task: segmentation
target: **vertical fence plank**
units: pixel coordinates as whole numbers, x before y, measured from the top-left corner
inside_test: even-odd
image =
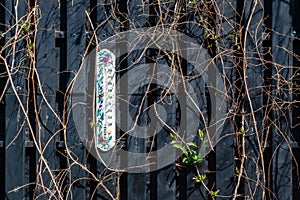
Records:
[[[176,121],[176,125],[179,125],[178,132],[181,136],[186,132],[188,125],[187,126],[188,121],[187,116],[187,97],[185,93],[185,89],[182,84],[178,86],[176,86],[178,96],[183,96],[183,98],[180,104],[176,108],[176,119],[181,119],[180,121]],[[182,166],[181,169],[176,168],[179,173],[176,182],[176,186],[178,190],[179,199],[187,199],[188,197],[188,192],[192,193],[193,191],[192,187],[191,186],[191,191],[188,191],[189,184],[187,184],[191,181],[187,180],[193,176],[193,172],[188,170],[186,166]],[[181,78],[187,75],[187,68],[184,67],[186,66],[188,61],[184,60],[182,61],[181,61],[178,67],[179,69],[182,68],[181,75],[180,73]],[[183,17],[181,12],[182,12],[180,5],[179,6],[177,2],[177,6],[180,8],[177,10],[179,17],[181,17],[183,24],[181,24],[181,30],[179,31],[183,31],[186,25],[186,23]],[[179,163],[180,164],[182,164],[182,159],[180,156]],[[187,51],[184,51],[185,55],[183,56],[186,56]],[[175,55],[175,60],[177,55]],[[180,47],[183,48],[185,47]],[[182,56],[184,55],[179,55]]]
[[[150,178],[147,179],[147,183],[150,190],[150,195],[148,192],[150,199],[167,199],[167,197],[163,195],[170,190],[164,187],[169,185],[164,183],[166,177],[163,170],[156,170],[150,172]],[[158,122],[152,114],[152,118],[150,119],[152,124],[155,123],[154,127],[148,131],[149,136],[146,140],[147,152],[152,151],[156,151],[163,147],[164,138],[162,136],[162,131],[158,131],[155,129]],[[149,1],[149,3],[143,6],[143,13],[148,19],[146,23],[142,25],[148,27],[146,26],[152,27],[157,24],[157,17],[158,13],[156,1]],[[158,63],[158,59],[155,56],[156,49],[152,50],[148,49],[146,57],[146,63],[152,65],[150,64]],[[153,107],[157,101],[156,97],[157,97],[159,91],[155,90],[147,97],[148,102],[148,106]],[[157,80],[157,73],[158,69],[155,67],[153,78]],[[156,162],[155,167],[160,161],[158,159],[151,159]],[[150,111],[147,112],[151,115]]]
[[[24,113],[19,105],[25,106],[26,96],[25,79],[26,81],[26,73],[23,67],[17,68],[18,64],[22,65],[21,60],[25,55],[21,52],[14,54],[7,55],[7,61],[16,72],[12,77],[13,83],[10,83],[5,98],[6,115],[5,132],[5,140],[6,150],[5,155],[6,159],[5,174],[6,185],[5,187],[7,199],[19,199],[28,198],[25,190],[29,188],[23,187],[25,183],[25,164],[26,160],[25,155],[25,133],[28,137],[28,132],[25,131],[25,125]],[[16,10],[14,7],[17,1],[12,1],[6,4],[6,24],[14,25],[18,19],[18,24],[26,9],[26,5],[24,1],[20,1]],[[14,26],[9,33],[7,33],[7,40],[16,34],[16,26]],[[21,50],[24,48],[23,43],[19,42],[15,44],[16,50]],[[18,101],[12,89],[12,86],[16,88],[21,102]],[[12,66],[12,61],[14,58],[14,63]],[[6,54],[10,53],[7,49]]]
[[[219,0],[217,3],[218,10],[221,11],[217,15],[217,23],[222,25],[220,29],[217,29],[216,33],[223,36],[218,43],[220,46],[217,50],[217,54],[218,58],[217,63],[217,67],[221,74],[227,78],[224,80],[226,91],[225,99],[221,106],[226,106],[226,110],[227,112],[232,108],[233,104],[232,100],[233,98],[233,90],[232,83],[234,82],[233,78],[235,61],[235,57],[234,53],[224,53],[218,55],[218,52],[220,52],[224,49],[234,49],[235,47],[229,37],[235,35],[236,21],[236,1],[227,2]],[[229,118],[225,120],[219,140],[216,146],[216,189],[220,190],[219,194],[226,197],[226,198],[232,195],[234,190],[234,173],[235,167],[234,162],[234,128],[232,122],[232,116],[229,116]]]
[[[243,113],[244,100],[245,86],[243,82],[244,77],[243,70],[242,48],[244,35],[244,31],[243,27],[245,22],[244,21],[244,13],[245,1],[241,0],[236,2],[236,8],[237,12],[236,17],[236,29],[233,34],[233,38],[235,39],[235,56],[236,62],[235,66],[234,83],[233,81],[234,89],[234,94],[235,92],[234,98],[235,104],[233,108],[234,112],[234,124],[235,146],[235,176],[234,182],[235,180],[235,189],[233,195],[239,194],[243,195],[245,186],[244,178],[242,176],[239,181],[238,177],[241,172],[240,167],[241,169],[241,161],[242,157],[241,155],[242,147],[241,142],[242,137],[239,133],[242,128],[242,124],[243,119],[241,113]],[[240,195],[237,199],[244,199]]]
[[[293,58],[293,67],[294,65],[293,72],[293,91],[292,89],[293,97],[293,101],[299,101],[300,98],[299,89],[300,81],[299,72],[300,62],[297,55],[300,55],[300,42],[298,38],[300,31],[300,16],[298,13],[300,6],[300,1],[292,0],[291,3],[293,23],[293,31],[292,33],[295,38],[293,38],[293,45],[292,43],[293,52],[295,55]],[[300,195],[300,170],[299,166],[300,160],[300,133],[299,135],[300,129],[300,118],[299,120],[300,106],[298,102],[293,106],[292,119],[292,127],[293,125],[292,134],[293,138],[296,145],[293,149],[293,166],[292,164],[293,171],[293,175],[292,173],[293,179],[292,178],[293,185],[293,199],[297,199]]]
[[[211,169],[215,167],[214,158],[214,152],[212,152],[210,147],[203,146],[204,142],[199,137],[198,130],[200,130],[207,134],[205,126],[209,126],[208,111],[215,108],[213,105],[209,105],[209,101],[210,95],[215,95],[208,92],[207,87],[208,81],[211,85],[213,78],[209,80],[206,68],[210,67],[207,61],[211,59],[210,55],[208,53],[208,49],[203,48],[203,28],[199,23],[200,18],[203,17],[202,13],[205,12],[201,9],[197,10],[196,14],[194,13],[195,3],[191,3],[186,5],[187,12],[182,12],[186,17],[185,27],[182,31],[194,42],[189,43],[179,42],[182,49],[185,54],[182,58],[187,60],[181,63],[187,87],[186,94],[183,88],[179,88],[179,99],[181,95],[186,96],[185,103],[180,105],[182,111],[183,111],[187,114],[183,114],[186,118],[184,123],[186,130],[189,134],[188,138],[186,138],[186,142],[192,142],[198,145],[196,149],[202,158],[202,161],[198,164],[194,166],[186,166],[185,170],[182,174],[186,173],[184,183],[182,188],[180,179],[177,180],[177,184],[180,189],[181,196],[187,199],[209,199],[208,192],[202,184],[208,185],[208,182],[215,183],[215,177],[214,179],[215,170]],[[194,177],[198,176],[198,172],[201,175],[206,174],[206,178],[203,183],[193,180]],[[195,106],[191,101],[195,101]],[[206,135],[209,137],[210,139],[210,135]]]
[[[128,75],[127,71],[128,65],[127,53],[124,55],[118,55],[117,64],[117,69],[120,70],[117,74],[117,81],[120,88],[119,95],[120,99],[127,99],[128,95]],[[127,120],[128,120],[129,107],[127,102],[120,100],[119,103],[119,108],[122,109],[118,116],[120,118],[120,122],[121,126],[119,130],[120,131],[119,135],[119,139],[123,150],[128,151],[127,136],[128,124]],[[116,1],[118,6],[115,11],[119,21],[118,26],[118,31],[122,32],[128,30],[129,23],[126,17],[128,14],[128,8],[127,1]],[[128,200],[128,174],[125,170],[125,172],[121,174],[120,180],[119,185],[120,183],[120,200]],[[121,163],[126,167],[129,157],[125,155],[119,158]],[[119,49],[123,48],[128,49],[127,45],[122,46],[116,43],[116,48],[121,52]],[[123,131],[121,127],[123,127]]]
[[[263,186],[256,183],[261,182],[265,184],[263,156],[262,147],[263,143],[262,130],[262,119],[263,115],[262,111],[263,81],[261,74],[263,73],[263,64],[259,57],[262,53],[262,43],[263,23],[262,25],[263,17],[263,1],[245,1],[245,19],[244,26],[245,32],[244,41],[244,45],[246,45],[243,61],[247,61],[243,65],[243,70],[246,70],[245,95],[244,110],[245,114],[244,129],[245,133],[242,133],[245,141],[244,147],[246,155],[242,155],[242,159],[245,159],[245,170],[243,173],[245,176],[245,198],[253,198],[255,199],[260,198],[265,195]]]
[[[147,148],[146,143],[146,139],[134,135],[133,133],[137,131],[136,126],[146,127],[148,124],[147,114],[148,104],[147,98],[143,96],[147,95],[145,89],[135,92],[135,91],[128,93],[127,99],[129,103],[133,103],[134,106],[130,106],[128,103],[128,130],[134,130],[127,133],[127,151],[137,153],[140,155],[145,155]],[[127,199],[147,199],[147,174],[141,172],[139,173],[128,173],[127,178],[128,194]],[[128,30],[135,30],[136,28],[140,28],[144,26],[146,22],[147,16],[143,16],[143,7],[143,1],[137,0],[132,1],[127,1],[128,17]],[[130,70],[130,68],[134,68],[139,65],[145,62],[145,55],[140,59],[137,57],[142,54],[142,50],[138,50],[137,52],[129,52],[128,63],[129,70],[127,72],[129,77],[135,74],[135,70]],[[135,85],[131,85],[130,80],[128,78],[127,91],[131,91]],[[130,157],[127,161],[129,166],[133,164]],[[148,134],[144,131],[147,129],[143,129],[144,133],[140,133],[144,137]],[[140,60],[136,65],[132,64],[136,60]],[[149,75],[151,75],[150,69],[144,69],[145,71],[149,71]],[[143,112],[139,113],[138,109],[141,108]],[[137,119],[137,125],[134,125],[134,123]],[[141,85],[144,89],[146,87]],[[146,131],[152,131],[151,129]]]
[[[176,93],[176,84],[173,85],[169,83],[175,83],[177,79],[174,77],[164,77],[164,66],[168,67],[172,70],[179,70],[177,69],[172,69],[171,62],[172,64],[171,58],[169,58],[165,55],[171,53],[170,51],[166,52],[163,51],[164,43],[156,45],[162,45],[162,49],[149,49],[147,62],[150,63],[154,62],[156,64],[155,71],[155,76],[152,78],[159,80],[163,85],[157,85],[156,91],[151,94],[154,96],[149,98],[149,106],[161,106],[165,113],[158,113],[160,118],[165,120],[165,123],[174,130],[176,130],[178,124],[176,124],[177,111],[178,97]],[[177,172],[176,173],[175,159],[173,163],[150,173],[150,199],[165,199],[167,200],[176,198],[176,178]],[[166,0],[161,1],[151,0],[144,10],[147,11],[148,19],[147,26],[152,27],[163,25],[165,23],[172,22],[172,16],[171,11],[174,7],[175,2],[165,1]],[[170,136],[171,130],[165,126],[160,130],[156,130],[156,135],[148,141],[148,149],[154,140],[154,146],[152,150],[159,152],[158,156],[162,156],[163,160],[158,158],[155,161],[157,166],[163,163],[167,157],[171,158],[175,157],[176,153],[175,148],[174,150],[162,151],[162,149],[169,145],[172,140]],[[155,118],[150,121],[156,120],[156,127],[162,125],[159,119]],[[167,41],[174,39],[172,35],[167,35],[169,33],[163,34],[168,37]],[[148,130],[153,133],[154,130]],[[165,5],[162,8],[161,4]],[[169,95],[167,90],[169,90]],[[166,93],[167,95],[163,97]],[[165,89],[158,89],[163,88]]]
[[[38,111],[37,128],[37,138],[41,138],[40,143],[41,148],[43,151],[43,155],[38,154],[37,159],[38,169],[41,174],[37,181],[38,185],[36,193],[37,197],[46,199],[50,198],[50,193],[46,189],[55,190],[53,184],[56,180],[51,179],[51,174],[54,178],[56,175],[55,169],[59,167],[56,162],[57,157],[55,151],[55,137],[54,137],[58,130],[59,124],[56,114],[58,113],[56,101],[56,93],[59,89],[58,87],[59,65],[57,61],[57,56],[55,44],[55,30],[57,30],[57,3],[41,1],[39,4],[40,11],[42,15],[37,27],[36,50],[36,56],[37,60],[36,65],[38,83],[42,84],[37,86],[37,107]],[[46,167],[41,158],[43,156],[46,160],[49,168]]]
[[[98,23],[97,16],[99,10],[100,10],[98,5],[97,4],[97,0],[89,0],[91,1],[86,1],[86,12],[87,10],[88,14],[86,17],[86,29],[87,33],[86,42],[86,50],[87,50],[89,54],[94,51],[96,47],[95,40],[97,38],[93,38],[93,32],[97,27],[97,21]],[[87,197],[85,198],[93,200],[97,199],[97,187],[98,181],[93,179],[93,175],[97,175],[98,160],[92,155],[87,152],[87,164],[89,171],[93,174],[89,176],[90,180],[87,183]],[[90,86],[87,82],[92,82],[87,80],[85,81],[88,86],[87,90],[89,95],[91,89],[92,92],[94,87],[94,86]],[[90,65],[95,66],[95,64],[96,66],[95,59],[90,61]],[[91,128],[87,128],[90,133],[94,131],[91,126]],[[91,141],[92,139],[91,137],[87,136],[86,137],[90,138],[87,140]],[[87,113],[92,113],[94,112],[87,111]],[[94,83],[92,80],[93,84],[94,85]],[[79,92],[81,91],[76,91]]]
[[[0,199],[5,199],[5,118],[6,114],[5,109],[5,88],[7,80],[7,79],[5,75],[6,73],[4,61],[0,58],[0,75],[1,73],[0,80],[0,170]],[[0,5],[0,36],[4,33],[6,29],[5,25],[6,21],[5,0],[4,2],[2,1]],[[0,49],[4,49],[3,48],[5,44],[6,38],[7,37],[3,36],[0,39]],[[5,52],[2,52],[0,56],[5,57]]]
[[[272,42],[273,64],[273,75],[275,78],[273,82],[275,89],[274,95],[278,98],[278,106],[274,110],[274,117],[276,122],[277,128],[273,137],[273,149],[274,153],[273,160],[273,191],[275,196],[279,199],[291,199],[291,190],[292,184],[291,179],[291,154],[288,142],[287,140],[290,138],[289,123],[289,112],[286,108],[280,101],[290,101],[287,86],[281,82],[278,76],[282,76],[283,80],[289,80],[289,69],[285,67],[293,64],[290,61],[290,56],[288,52],[291,50],[291,39],[286,36],[290,36],[292,29],[291,14],[290,16],[291,5],[290,1],[278,0],[280,1],[273,1],[272,19],[273,23],[272,27],[274,31],[272,36],[273,44]]]
[[[66,78],[67,78],[65,83],[69,88],[71,80],[74,78],[74,73],[76,73],[81,65],[81,61],[85,48],[85,6],[85,0],[77,1],[67,0],[66,5],[67,11],[67,15],[64,17],[67,17],[67,29],[66,34],[67,40],[66,51],[67,55]],[[85,149],[79,137],[71,114],[67,125],[66,137],[67,141],[65,141],[69,149],[72,153],[72,158],[68,158],[68,162],[71,163],[69,176],[70,180],[69,184],[71,190],[70,197],[80,199],[86,199],[86,180],[79,180],[86,176],[85,169],[83,169],[81,165],[85,166],[85,160],[86,162],[85,153]],[[70,104],[66,107],[70,108]],[[69,109],[66,110],[69,112]]]

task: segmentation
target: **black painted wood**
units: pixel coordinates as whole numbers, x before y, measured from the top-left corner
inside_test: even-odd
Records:
[[[133,105],[128,104],[128,113],[127,117],[128,121],[128,130],[133,130],[128,132],[127,133],[127,151],[131,152],[138,153],[145,155],[142,159],[146,159],[146,155],[147,149],[146,138],[141,138],[134,136],[137,131],[136,126],[134,122],[137,121],[137,126],[144,128],[140,136],[147,137],[148,130],[150,134],[151,129],[146,128],[150,121],[152,124],[154,119],[150,119],[149,112],[149,97],[145,98],[144,97],[146,94],[148,96],[146,88],[148,86],[139,85],[144,88],[141,90],[129,92],[127,98]],[[127,198],[128,200],[149,199],[150,196],[146,194],[149,189],[147,183],[148,175],[141,170],[141,173],[128,173],[127,178]],[[144,12],[142,5],[143,1],[138,0],[136,1],[128,1],[127,7],[128,15],[127,19],[129,20],[127,26],[127,30],[133,30],[137,28],[142,28],[146,23],[148,18],[147,13],[148,12]],[[129,70],[127,70],[127,76],[130,77],[135,73],[135,69],[131,70],[129,69],[136,67],[132,64],[136,59],[140,61],[137,66],[141,63],[147,63],[146,55],[142,54],[142,50],[138,50],[137,52],[129,53],[128,64]],[[135,160],[128,156],[128,166],[139,167]],[[137,86],[133,80],[130,84],[130,79],[129,77],[127,86],[127,90],[131,90]],[[147,69],[147,64],[145,70],[150,76],[157,77],[153,75],[150,69]],[[143,111],[140,115],[139,113],[140,107]],[[139,55],[144,56],[139,60]]]
[[[66,33],[67,43],[65,47],[66,49],[66,71],[62,73],[66,73],[66,78],[64,84],[68,86],[66,94],[70,93],[69,88],[70,84],[75,74],[81,66],[82,62],[82,57],[85,51],[85,27],[84,25],[86,16],[85,13],[85,1],[78,1],[66,0],[66,15],[60,17],[67,17],[63,20],[66,20]],[[66,133],[65,131],[64,135],[66,144],[72,153],[68,158],[68,162],[75,164],[70,168],[69,177],[69,181],[68,185],[71,190],[67,192],[67,198],[86,199],[86,191],[87,191],[85,178],[87,174],[85,170],[81,165],[86,166],[86,158],[85,147],[80,139],[74,123],[72,115],[68,118]],[[63,101],[66,103],[66,112],[70,112],[71,105],[67,101]]]
[[[292,171],[291,164],[292,164],[290,147],[286,140],[291,137],[289,128],[290,124],[289,119],[289,112],[285,106],[279,109],[274,111],[274,118],[277,120],[278,124],[273,137],[273,149],[274,153],[273,162],[273,192],[278,199],[292,199],[291,191],[292,189],[292,177],[291,179]],[[273,1],[272,17],[273,31],[272,38],[273,68],[273,74],[280,73],[287,81],[290,76],[290,71],[283,66],[287,66],[292,65],[291,60],[291,55],[280,47],[285,47],[285,49],[292,50],[292,41],[289,37],[285,37],[291,35],[292,27],[292,17],[290,12],[291,8],[291,1],[283,1]],[[287,101],[290,99],[288,92],[282,90],[278,94],[278,90],[286,88],[286,85],[281,85],[277,77],[273,82],[274,86],[279,83],[280,87],[275,87],[275,94],[278,95],[280,100]],[[283,69],[279,72],[275,69]]]
[[[117,81],[120,85],[119,97],[122,99],[127,99],[128,93],[128,86],[127,81],[128,83],[128,78],[127,71],[128,65],[127,52],[123,55],[118,55],[117,63],[117,67],[120,71],[117,74]],[[123,150],[127,151],[128,149],[127,131],[129,126],[128,125],[127,116],[128,118],[129,109],[128,104],[124,101],[119,101],[119,105],[121,111],[119,115],[120,119],[120,123],[121,123],[124,130],[120,127],[119,137],[121,140],[121,145]],[[128,13],[128,6],[126,1],[119,1],[118,8],[117,6],[116,12],[117,18],[120,20],[116,27],[121,32],[128,30],[129,23],[126,17]],[[128,189],[128,174],[125,170],[125,172],[121,174],[120,181],[119,180],[120,188],[120,200],[127,200],[129,194]],[[120,161],[123,165],[126,169],[128,158],[126,154],[120,157]],[[123,46],[116,44],[116,48],[119,49],[123,48],[128,49],[128,47],[126,44]]]
[[[243,177],[241,177],[239,185],[238,185],[238,175],[240,171],[241,166],[242,150],[242,144],[241,146],[242,137],[239,133],[242,127],[243,123],[242,124],[243,119],[241,114],[243,109],[244,103],[245,85],[243,81],[244,77],[243,70],[243,66],[244,62],[242,58],[242,47],[241,47],[244,43],[244,31],[245,31],[243,27],[245,23],[244,17],[244,13],[245,1],[237,1],[236,3],[237,11],[236,16],[236,20],[237,24],[234,31],[233,30],[233,35],[236,41],[235,54],[236,63],[235,64],[235,70],[234,79],[235,77],[234,86],[234,96],[236,104],[236,109],[233,105],[234,115],[234,120],[233,118],[234,126],[234,131],[233,133],[235,137],[235,158],[236,156],[235,163],[235,176],[234,181],[235,191],[236,195],[241,195],[236,198],[239,199],[243,199],[244,190],[245,186],[245,182]],[[241,34],[237,34],[239,29],[241,29]]]
[[[0,136],[0,170],[0,199],[4,199],[5,197],[5,184],[6,186],[5,179],[5,118],[6,114],[5,103],[5,87],[7,80],[8,79],[4,76],[3,75],[0,79],[0,131],[1,129]],[[3,3],[0,7],[0,34],[4,33],[6,29],[4,25],[6,20],[5,3],[4,1]],[[1,58],[0,65],[0,74],[4,75],[6,71],[4,62],[3,62]],[[0,49],[2,49],[5,43],[6,39],[6,37],[1,37],[0,40]],[[5,55],[4,51],[3,53],[2,51],[1,56],[5,56]]]
[[[96,37],[93,37],[93,32],[97,26],[97,15],[99,10],[100,10],[98,5],[97,4],[97,0],[89,0],[91,1],[86,1],[86,6],[88,14],[86,17],[86,29],[87,33],[86,36],[86,48],[90,55],[92,53],[91,52],[95,51],[96,45],[95,41]],[[87,199],[89,199],[93,200],[97,199],[97,190],[98,180],[95,180],[94,174],[97,174],[97,170],[99,167],[97,166],[99,161],[93,156],[87,152],[87,166],[90,171],[93,175],[89,175],[90,180],[87,183]],[[89,85],[92,81],[92,85],[94,85],[94,80],[89,80],[91,81],[86,80],[86,85],[87,85],[86,89],[88,94],[92,94],[94,86]],[[89,63],[93,66],[95,66],[95,59],[91,59]],[[87,127],[89,133],[94,131],[91,127]],[[87,113],[92,113],[90,110],[94,108],[89,107]],[[89,138],[88,136],[89,141],[93,140],[92,139],[92,134]],[[81,91],[77,91],[77,92],[82,93]]]
[[[235,164],[234,159],[234,134],[235,130],[233,124],[234,124],[233,115],[228,115],[223,125],[222,130],[220,137],[221,140],[217,143],[216,148],[216,189],[220,190],[220,195],[224,195],[224,200],[225,199],[229,199],[233,193],[234,189]],[[218,53],[222,48],[226,48],[235,49],[234,45],[229,38],[230,35],[234,35],[235,31],[236,13],[233,7],[236,7],[237,2],[235,1],[229,3],[222,1],[216,3],[220,6],[220,16],[217,15],[217,20],[219,20],[222,25],[220,29],[216,31],[224,36],[220,40],[221,48],[217,49]],[[232,102],[234,91],[232,84],[235,78],[235,67],[236,61],[234,52],[233,52],[226,55],[222,55],[218,58],[217,63],[218,69],[220,73],[225,73],[228,79],[223,81],[226,85],[226,95],[222,106],[227,106],[226,110],[228,111],[232,109],[233,105]],[[216,198],[219,199],[223,199],[223,198]]]
[[[5,148],[6,146],[5,155],[6,160],[5,163],[5,178],[6,182],[5,189],[5,194],[7,199],[29,199],[28,187],[22,187],[27,183],[26,176],[26,172],[28,172],[26,164],[25,145],[26,137],[29,138],[29,132],[27,127],[27,122],[25,122],[24,113],[20,106],[20,105],[25,106],[26,98],[26,76],[27,72],[24,68],[20,68],[19,71],[12,76],[10,82],[9,87],[5,96]],[[19,19],[26,11],[26,5],[24,1],[20,1],[17,12],[14,8],[15,1],[10,1],[5,6],[9,9],[5,11],[6,23],[9,24],[15,24],[15,18]],[[20,60],[25,57],[23,53],[17,53],[14,55],[6,55],[6,61],[16,70]],[[16,44],[16,50],[24,49],[24,43],[20,42]],[[14,35],[15,29],[14,27],[7,35],[7,40]],[[17,94],[12,89],[13,85],[15,87]],[[10,52],[8,48],[5,52],[6,53]],[[7,47],[11,49],[13,47]]]
[[[36,188],[35,195],[42,199],[49,199],[50,195],[48,189],[55,189],[54,181],[58,185],[58,181],[54,179],[57,174],[56,170],[60,167],[56,160],[60,158],[56,156],[56,145],[55,141],[60,125],[58,111],[58,106],[56,102],[56,93],[59,89],[59,60],[57,52],[58,50],[55,41],[55,31],[58,24],[57,21],[59,16],[57,15],[58,9],[58,2],[48,2],[40,1],[39,6],[42,17],[39,22],[37,29],[36,58],[38,62],[36,62],[36,68],[38,76],[35,80],[43,86],[36,89],[37,97],[37,111],[38,109],[37,131],[36,135],[41,138],[41,149],[43,152],[43,156],[47,163],[42,160],[41,156],[38,152],[36,162],[41,172],[42,179],[38,179],[38,185]]]
[[[219,194],[225,196],[224,200],[225,199],[229,199],[233,193],[234,189],[234,184],[233,182],[235,174],[234,153],[235,153],[234,146],[234,135],[233,116],[229,115],[223,125],[220,140],[216,146],[216,188],[220,190]],[[237,1],[226,2],[222,1],[217,1],[217,5],[218,5],[220,9],[220,13],[216,17],[218,23],[223,25],[216,31],[225,37],[219,39],[219,44],[221,47],[216,49],[218,53],[222,48],[234,48],[234,44],[232,42],[229,38],[230,34],[234,35],[235,30],[234,27],[235,27],[234,23],[237,19],[236,16],[237,12],[233,9],[237,6]],[[227,106],[226,110],[232,109],[232,104],[233,94],[234,89],[232,86],[232,82],[234,82],[235,64],[235,57],[234,53],[229,53],[231,54],[223,55],[222,54],[218,57],[217,64],[217,69],[221,72],[225,73],[229,80],[224,80],[226,85],[226,90],[227,94],[224,100],[224,104],[222,106]]]
[[[299,145],[300,139],[299,134],[298,134],[300,129],[299,122],[299,114],[298,114],[300,111],[299,107],[299,103],[295,103],[297,104],[292,108],[292,123],[293,127],[292,132],[293,141],[296,143],[294,150],[293,148],[293,153],[295,160],[293,160],[292,167],[292,175],[293,177],[292,182],[293,192],[292,190],[293,195],[292,199],[296,199],[300,196],[300,192],[299,181],[300,183],[299,174],[300,170],[298,166],[298,164],[300,161],[300,152]],[[296,38],[293,38],[293,43],[292,45],[293,51],[296,55],[300,55],[300,43],[298,39],[297,40],[298,34],[300,31],[300,25],[299,16],[297,13],[300,6],[299,2],[294,0],[291,1],[292,15],[292,22],[293,26],[292,35],[296,37]],[[298,89],[300,81],[299,74],[299,69],[300,63],[298,59],[294,56],[293,59],[293,64],[295,67],[293,70],[293,76],[294,74],[293,81],[293,100],[297,100],[300,99],[299,93],[297,87]]]
[[[256,199],[266,195],[264,188],[256,184],[256,182],[263,182],[265,185],[265,174],[262,167],[264,164],[262,148],[264,144],[262,135],[263,131],[263,124],[261,123],[263,116],[263,111],[261,108],[263,104],[263,79],[261,75],[263,72],[264,65],[259,58],[262,53],[262,46],[260,41],[262,40],[263,26],[262,22],[263,18],[263,4],[258,3],[255,1],[245,1],[245,12],[244,21],[245,33],[244,39],[245,39],[246,51],[244,59],[245,61],[243,67],[243,72],[246,71],[245,78],[246,76],[245,97],[244,111],[247,113],[254,113],[249,116],[244,113],[245,119],[244,124],[245,124],[243,128],[245,132],[245,153],[247,157],[245,160],[245,170],[244,174],[246,178],[245,181],[245,198],[252,198]]]

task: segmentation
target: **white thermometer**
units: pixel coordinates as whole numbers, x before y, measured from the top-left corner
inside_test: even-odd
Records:
[[[115,97],[116,99],[115,90],[115,56],[110,50],[104,49],[97,53],[96,70],[96,125],[97,123],[96,130],[96,147],[103,151],[108,151],[114,147],[116,139],[116,128],[115,124],[116,120]]]

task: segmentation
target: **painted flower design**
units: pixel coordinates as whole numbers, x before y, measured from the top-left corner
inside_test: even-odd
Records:
[[[109,56],[107,54],[102,60],[104,63],[108,63],[109,61]]]

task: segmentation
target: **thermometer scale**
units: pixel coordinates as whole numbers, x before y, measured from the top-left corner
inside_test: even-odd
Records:
[[[116,121],[115,112],[115,56],[110,50],[104,49],[97,53],[96,70],[96,122],[97,123],[96,130],[96,147],[103,151],[108,151],[114,147],[116,139],[116,134],[115,119]]]

